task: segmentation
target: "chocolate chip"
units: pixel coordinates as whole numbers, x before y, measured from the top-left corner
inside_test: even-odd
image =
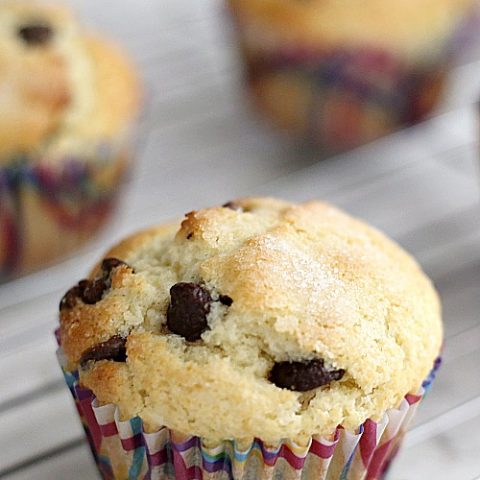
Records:
[[[81,280],[78,284],[71,288],[65,293],[60,302],[59,306],[59,310],[61,311],[73,308],[77,304],[78,300],[82,298],[83,292],[86,286],[89,281],[87,280]]]
[[[87,304],[95,304],[102,298],[104,290],[104,283],[103,279],[97,279],[92,281],[87,279],[78,282],[78,284],[67,291],[60,302],[60,311],[73,308],[77,303],[78,299],[80,299]]]
[[[186,237],[188,241],[189,240],[193,237],[193,232],[189,232],[191,233],[188,233]]]
[[[221,295],[219,296],[219,300],[223,305],[230,306],[231,306],[233,302],[233,299],[227,295]]]
[[[76,304],[81,294],[81,288],[77,285],[68,290],[61,299],[59,307],[60,311],[73,308]]]
[[[288,389],[294,391],[306,391],[314,389],[321,386],[326,385],[335,380],[340,380],[343,376],[346,370],[329,370],[325,367],[322,358],[304,362],[280,362],[275,364],[270,373],[269,380],[278,387]]]
[[[104,275],[110,275],[113,269],[123,265],[128,267],[128,265],[123,261],[117,258],[111,257],[107,258],[106,258],[102,261],[102,265],[101,268]]]
[[[125,266],[131,268],[128,264],[121,260],[113,257],[103,259],[101,267],[102,275],[106,288],[110,288],[111,284],[111,275],[113,270],[121,266]]]
[[[41,46],[47,44],[51,39],[53,35],[53,32],[50,26],[45,23],[38,23],[34,24],[26,25],[20,27],[18,30],[18,34],[25,43],[29,45]]]
[[[84,303],[89,304],[94,304],[101,300],[106,289],[105,283],[103,279],[96,279],[92,281],[90,280],[83,280],[79,282],[79,286],[81,290],[80,296]]]
[[[94,346],[83,353],[80,360],[80,365],[83,367],[88,361],[111,360],[117,362],[126,362],[126,339],[118,335],[116,335],[105,341]]]
[[[103,260],[101,267],[101,274],[93,280],[81,280],[78,284],[67,291],[60,303],[60,310],[73,308],[76,304],[79,297],[85,304],[94,304],[101,300],[105,291],[111,287],[111,275],[113,270],[118,267],[124,265],[130,268],[124,261],[111,257]]]
[[[241,206],[238,204],[232,201],[230,201],[222,205],[223,208],[226,208],[237,211],[241,211],[243,210]]]
[[[202,333],[208,329],[207,315],[210,311],[210,307],[212,299],[208,291],[198,284],[181,282],[172,286],[170,290],[171,301],[167,311],[167,325],[170,331],[183,337],[190,342],[199,339]]]

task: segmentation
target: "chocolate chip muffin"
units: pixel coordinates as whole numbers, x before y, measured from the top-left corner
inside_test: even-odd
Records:
[[[0,244],[0,279],[24,273],[70,251],[91,236],[108,217],[130,158],[132,129],[140,107],[140,84],[134,69],[122,51],[108,41],[84,29],[67,9],[34,1],[5,1],[0,4]]]
[[[439,101],[448,71],[459,52],[477,37],[479,19],[477,6],[473,0],[303,0],[227,0],[234,19],[245,67],[248,90],[257,108],[265,117],[290,135],[317,145],[328,151],[340,150],[364,143],[402,127],[423,120]]]
[[[60,304],[60,334],[67,372],[79,371],[79,385],[94,392],[97,405],[117,405],[120,419],[140,417],[146,433],[164,428],[200,438],[210,446],[231,438],[243,445],[258,439],[270,445],[288,438],[300,445],[309,444],[313,435],[333,439],[338,426],[352,433],[367,421],[379,422],[388,410],[397,407],[408,393],[416,392],[431,370],[443,340],[438,297],[430,281],[406,252],[379,232],[328,204],[313,201],[297,205],[269,198],[247,198],[218,207],[189,212],[184,220],[136,234],[112,249],[90,275],[67,291]]]

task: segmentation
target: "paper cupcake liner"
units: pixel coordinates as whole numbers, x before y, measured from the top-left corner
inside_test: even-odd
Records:
[[[115,205],[119,191],[131,162],[131,146],[125,142],[103,144],[85,155],[65,156],[51,158],[22,155],[14,158],[0,166],[0,281],[37,267],[71,251],[83,243],[104,224],[109,217]],[[51,248],[46,253],[45,246],[49,244]]]
[[[255,26],[255,18],[235,18],[246,68],[248,88],[256,105],[271,121],[290,133],[331,150],[337,150],[355,146],[424,119],[437,103],[441,96],[448,71],[453,61],[473,39],[478,38],[480,20],[479,9],[475,5],[458,25],[454,25],[449,35],[426,48],[414,58],[406,58],[393,51],[385,49],[384,45],[351,47],[340,45],[329,47],[322,45],[287,42],[272,32]]]
[[[288,440],[273,445],[256,438],[248,447],[241,446],[232,440],[226,440],[215,446],[207,445],[200,437],[183,435],[166,427],[152,433],[144,432],[141,418],[137,417],[121,421],[119,410],[115,404],[99,405],[92,391],[80,387],[78,383],[78,372],[69,372],[64,369],[65,359],[61,347],[58,352],[58,357],[84,427],[95,461],[104,480],[339,480],[376,480],[381,479],[397,451],[410,422],[420,402],[429,388],[440,365],[440,358],[436,361],[433,370],[417,392],[405,396],[398,408],[388,410],[379,422],[368,419],[352,434],[339,426],[330,439],[314,436],[303,446]]]

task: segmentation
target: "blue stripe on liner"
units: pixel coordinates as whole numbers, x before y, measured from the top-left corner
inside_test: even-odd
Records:
[[[347,480],[350,469],[356,452],[359,447],[360,441],[358,441],[348,460],[345,465],[341,473],[339,480]],[[359,432],[360,436],[364,432],[364,428],[363,423],[360,427]]]
[[[144,461],[144,458],[146,458],[146,450],[144,446],[140,446],[135,449],[133,455],[132,464],[130,467],[128,476],[129,480],[140,480],[140,475]],[[139,417],[135,417],[129,421],[131,427],[133,432],[133,436],[141,435],[142,431],[142,422]]]

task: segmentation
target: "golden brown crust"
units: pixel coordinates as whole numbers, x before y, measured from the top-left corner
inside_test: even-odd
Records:
[[[123,417],[140,415],[150,431],[164,424],[183,433],[199,435],[214,440],[232,437],[246,439],[256,436],[273,441],[286,437],[301,440],[313,434],[330,434],[339,423],[352,431],[368,417],[379,418],[386,409],[395,407],[407,392],[417,389],[430,370],[442,344],[441,310],[435,290],[413,259],[381,233],[329,205],[313,201],[297,205],[272,199],[245,199],[234,202],[243,209],[217,207],[189,213],[181,225],[162,227],[133,236],[108,253],[128,263],[136,272],[122,267],[113,272],[113,286],[96,305],[84,305],[80,300],[74,308],[61,311],[61,338],[72,368],[77,367],[82,352],[114,335],[127,336],[127,363],[91,362],[81,372],[81,382],[93,390],[101,402],[118,403]],[[197,342],[187,342],[180,336],[171,334],[166,325],[166,312],[170,299],[169,288],[178,282],[197,282],[207,288],[214,299],[227,294],[234,302],[228,306],[215,303],[208,317],[209,327]],[[321,357],[328,365],[347,371],[342,379],[315,390],[313,395],[278,388],[267,379],[274,362],[308,360]],[[124,393],[133,388],[136,400],[129,402]],[[125,377],[114,374],[116,368],[129,372]],[[119,386],[112,386],[113,375]]]
[[[93,305],[85,304],[79,300],[76,308],[63,311],[61,317],[62,346],[72,365],[77,365],[83,352],[117,334],[128,334],[132,326],[143,324],[147,308],[154,300],[151,286],[139,276],[133,274],[131,269],[121,266],[112,273],[112,292],[101,301]],[[109,251],[106,257],[114,257],[122,259],[129,259],[147,242],[157,236],[162,236],[174,231],[173,227],[162,226],[143,231],[132,236],[121,242]],[[141,308],[141,314],[135,322],[134,317],[128,315],[132,294],[134,294],[138,303],[135,308]],[[94,279],[100,269],[100,262],[91,272],[90,279]]]
[[[356,0],[352,1],[336,0],[229,0],[230,5],[238,19],[249,29],[251,34],[265,40],[265,46],[272,42],[274,37],[278,36],[284,40],[299,41],[307,45],[337,45],[341,44],[358,46],[363,43],[371,44],[384,48],[392,48],[400,52],[408,53],[428,49],[438,39],[450,34],[452,29],[464,15],[466,11],[474,5],[473,0]]]
[[[94,368],[86,372],[82,379],[83,384],[95,384],[102,383],[104,386],[96,399],[102,404],[113,403],[117,403],[121,410],[127,410],[127,406],[123,406],[124,402],[139,412],[143,406],[143,401],[139,392],[135,390],[129,369],[126,365],[105,361],[99,361]]]

